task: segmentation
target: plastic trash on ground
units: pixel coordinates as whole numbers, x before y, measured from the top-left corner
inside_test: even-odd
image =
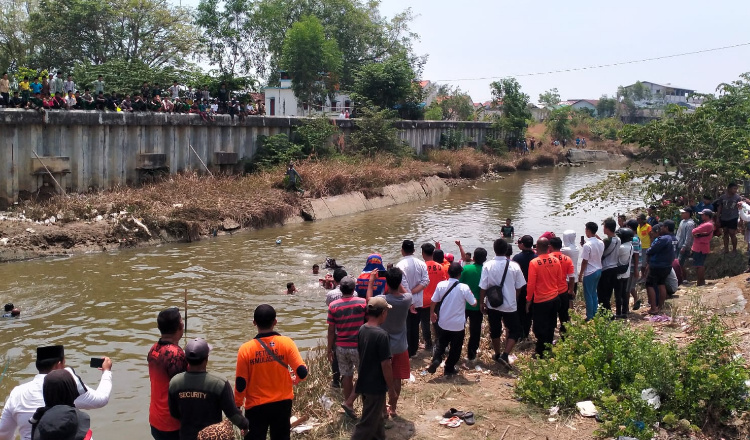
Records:
[[[643,389],[641,395],[642,400],[645,400],[652,408],[657,409],[659,408],[661,404],[659,395],[653,388]]]
[[[559,410],[559,406],[554,406],[549,409],[549,414],[550,416],[554,416],[558,414]]]
[[[594,417],[599,413],[592,401],[583,401],[576,403],[576,407],[581,415],[584,417]]]
[[[330,411],[334,403],[332,399],[327,396],[324,395],[318,400],[326,411]]]
[[[410,376],[408,381],[409,383],[413,383],[417,380],[416,379],[414,375],[410,373]]]

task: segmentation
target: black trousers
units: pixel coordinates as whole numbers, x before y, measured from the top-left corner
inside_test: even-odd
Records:
[[[465,314],[469,323],[469,337],[467,350],[469,359],[474,359],[480,345],[481,333],[481,328],[483,319],[483,315],[480,310],[466,310]]]
[[[617,279],[617,286],[615,290],[616,315],[628,315],[630,293],[628,290],[628,285],[629,277],[624,279]]]
[[[283,400],[275,402],[259,405],[246,410],[245,415],[249,422],[249,432],[245,435],[244,440],[265,440],[270,427],[270,440],[289,440],[291,427],[290,420],[292,409],[292,400]]]
[[[611,299],[617,285],[617,268],[611,268],[606,270],[602,270],[602,274],[597,287],[598,302],[599,306],[611,312]]]
[[[526,338],[529,336],[532,325],[532,316],[534,305],[532,304],[531,310],[528,314],[526,311],[526,293],[527,295],[526,285],[520,289],[520,295],[517,299],[517,309],[522,329],[522,338]]]
[[[561,334],[566,332],[565,323],[570,322],[570,315],[569,313],[571,297],[566,291],[558,296],[559,301],[558,316],[560,324],[560,332]]]
[[[456,373],[455,365],[457,364],[460,359],[461,352],[465,335],[465,330],[457,331],[450,331],[440,328],[438,332],[438,336],[433,356],[432,363],[433,365],[441,363],[447,347],[450,345],[450,349],[445,364],[445,374],[452,374]]]
[[[537,339],[535,353],[542,358],[544,354],[546,344],[552,344],[554,337],[554,333],[557,322],[557,316],[559,309],[559,296],[546,302],[534,303],[532,308],[533,316],[533,328],[534,334]]]
[[[363,405],[362,414],[352,433],[351,440],[386,440],[385,429],[385,421],[383,417],[386,401],[386,393],[381,394],[361,394]]]
[[[419,346],[419,330],[421,325],[422,335],[425,341],[425,349],[432,349],[433,344],[432,340],[430,316],[430,307],[416,307],[417,314],[408,313],[407,322],[407,340],[409,356],[411,357],[417,354]]]

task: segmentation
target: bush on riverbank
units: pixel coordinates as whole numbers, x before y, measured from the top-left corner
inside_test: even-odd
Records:
[[[685,346],[679,346],[673,341],[666,343],[655,342],[655,330],[634,328],[622,321],[613,321],[606,317],[598,317],[587,324],[579,321],[569,329],[565,339],[558,342],[553,348],[553,358],[533,361],[522,367],[516,393],[524,401],[547,408],[558,405],[562,411],[573,411],[577,402],[592,400],[599,410],[599,415],[604,422],[599,431],[602,436],[631,436],[641,439],[650,439],[654,434],[653,427],[657,422],[670,428],[687,431],[728,429],[727,423],[750,409],[746,381],[750,376],[742,358],[736,356],[737,348],[725,334],[727,328],[716,318],[695,322],[694,339]],[[644,390],[653,389],[660,399],[660,405],[655,405],[642,398]]]

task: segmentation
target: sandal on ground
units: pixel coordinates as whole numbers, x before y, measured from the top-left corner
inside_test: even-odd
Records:
[[[353,408],[351,408],[347,407],[343,402],[341,405],[341,407],[344,411],[346,415],[352,419],[356,419],[358,418],[356,413]]]
[[[639,299],[634,302],[633,309],[635,311],[640,309],[641,305],[641,300]]]
[[[443,418],[439,423],[442,425],[448,425],[449,423],[453,423],[460,420],[458,417],[451,417],[449,418]]]
[[[461,423],[463,423],[463,420],[459,418],[456,418],[456,420],[448,423],[445,425],[450,428],[456,428],[460,427]]]
[[[451,409],[444,414],[444,418],[448,418],[457,417],[462,418],[466,412],[458,410],[454,408],[449,408]]]
[[[468,411],[464,413],[463,419],[467,425],[473,425],[475,424],[475,420],[474,413],[470,411]]]

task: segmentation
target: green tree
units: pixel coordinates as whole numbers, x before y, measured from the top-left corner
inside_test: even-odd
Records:
[[[502,114],[498,121],[498,128],[502,130],[505,134],[506,140],[513,142],[525,135],[525,131],[532,116],[528,107],[529,101],[529,96],[521,91],[521,86],[515,78],[507,78],[490,84],[492,94],[495,105],[502,109]]]
[[[539,102],[549,107],[553,107],[558,105],[561,101],[560,95],[557,88],[553,88],[539,95]]]
[[[388,110],[375,110],[365,107],[361,111],[361,117],[356,120],[356,129],[351,133],[350,138],[351,144],[356,152],[368,156],[374,156],[379,153],[389,153],[402,156],[413,154],[413,150],[403,141],[399,138],[398,131],[394,126],[396,113]]]
[[[212,64],[217,66],[220,73],[232,76],[239,75],[248,75],[252,72],[263,74],[265,70],[265,64],[268,54],[266,48],[261,42],[259,32],[253,20],[253,15],[248,13],[253,3],[246,0],[201,0],[195,14],[195,24],[201,29],[200,40],[204,50],[206,59]]]
[[[614,98],[610,98],[606,95],[602,95],[599,100],[596,107],[597,117],[601,119],[605,118],[609,118],[615,115],[617,104],[617,100]]]
[[[602,184],[592,188],[587,188],[574,194],[574,201],[596,201],[609,197],[625,188],[632,188],[637,181],[645,203],[650,204],[665,197],[684,196],[690,202],[697,202],[703,194],[713,194],[731,181],[744,180],[750,178],[750,73],[746,73],[732,83],[720,85],[718,98],[712,95],[705,96],[704,104],[691,113],[676,105],[668,106],[664,118],[642,125],[631,125],[624,127],[621,133],[624,142],[637,144],[640,148],[638,167],[612,176]]]
[[[571,126],[571,107],[562,107],[551,111],[545,123],[547,132],[550,134],[553,139],[559,140],[572,138],[573,134]]]
[[[338,85],[338,78],[342,63],[341,54],[335,40],[326,38],[323,27],[319,20],[313,16],[307,16],[290,28],[284,41],[282,64],[292,78],[292,89],[296,97],[302,102],[312,103],[317,101],[324,102],[326,98]]]
[[[414,72],[405,54],[401,53],[379,62],[371,62],[362,66],[355,74],[355,79],[353,90],[356,94],[353,98],[358,101],[366,100],[383,109],[394,109],[396,105],[406,103],[413,91]]]
[[[434,102],[427,107],[424,116],[424,120],[434,120],[438,121],[443,119],[443,111],[441,107],[438,103]]]
[[[40,0],[38,6],[29,15],[28,24],[33,45],[31,62],[42,67],[69,69],[77,62],[86,61],[95,64],[100,64],[112,59],[137,60],[151,67],[159,67],[171,65],[182,65],[187,57],[192,55],[196,46],[196,32],[186,18],[190,15],[187,9],[172,6],[165,0]]]
[[[413,18],[412,12],[408,9],[388,19],[382,16],[379,11],[380,1],[342,0],[230,0],[224,2],[217,0],[201,0],[195,20],[205,34],[204,43],[207,49],[207,56],[212,63],[225,66],[229,69],[234,66],[268,79],[270,84],[277,84],[279,77],[278,71],[282,62],[284,36],[292,26],[306,16],[316,16],[322,23],[326,37],[337,41],[343,60],[340,79],[341,87],[348,90],[354,84],[356,72],[366,63],[381,61],[400,52],[407,53],[415,70],[422,61],[413,55],[412,42],[419,37],[408,28]]]
[[[4,71],[16,71],[19,67],[27,64],[29,52],[31,46],[30,42],[31,38],[28,31],[28,15],[32,5],[28,0],[0,0],[0,68]]]
[[[442,114],[440,119],[445,120],[451,120],[466,121],[471,119],[474,114],[474,109],[473,102],[470,96],[459,88],[461,87],[454,88],[448,85],[440,85],[437,90],[436,100],[430,105],[440,107]],[[436,116],[436,111],[432,110],[431,116]]]

